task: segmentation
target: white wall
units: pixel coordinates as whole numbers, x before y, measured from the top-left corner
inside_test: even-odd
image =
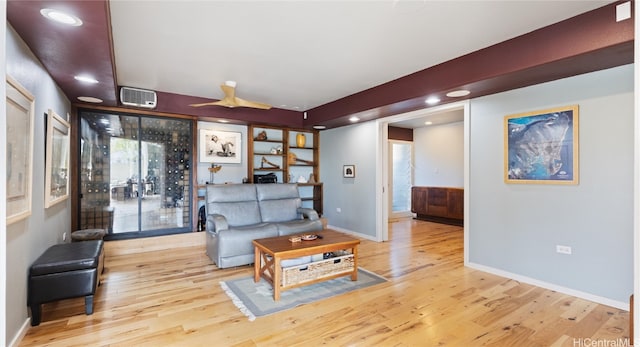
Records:
[[[241,136],[242,150],[241,148],[242,161],[238,164],[222,164],[222,169],[214,174],[214,183],[219,184],[228,182],[235,183],[242,183],[242,179],[247,176],[248,162],[251,158],[247,158],[247,149],[248,145],[247,134],[247,126],[241,125],[226,124],[214,122],[207,122],[199,121],[197,125],[198,130],[196,135],[199,140],[201,129],[220,131],[240,132]],[[210,180],[210,174],[208,168],[212,165],[208,163],[199,162],[200,155],[198,147],[197,180],[196,184],[201,185]]]
[[[8,284],[6,291],[6,338],[3,342],[7,344],[16,337],[20,330],[28,326],[27,303],[27,278],[28,270],[33,261],[51,245],[62,242],[62,232],[70,233],[70,199],[46,209],[44,208],[45,122],[45,113],[50,108],[65,117],[70,111],[70,104],[62,92],[26,45],[10,26],[6,25],[6,63],[6,73],[15,79],[35,96],[35,126],[32,187],[32,215],[28,218],[6,227],[6,260],[8,265],[6,275]],[[6,183],[6,178],[0,180]],[[7,195],[3,190],[3,197]]]
[[[324,215],[331,226],[376,238],[376,194],[375,190],[377,127],[376,122],[369,122],[322,131],[320,145],[320,176],[323,182]],[[351,165],[356,165],[355,178],[344,178],[342,173],[343,165]],[[338,207],[342,212],[337,212]]]
[[[471,100],[470,110],[470,186],[466,188],[470,194],[469,218],[465,223],[469,239],[469,263],[531,279],[605,300],[623,307],[633,290],[633,182],[634,154],[633,65],[615,68]],[[579,104],[579,163],[580,181],[578,185],[565,186],[532,184],[528,185],[505,184],[503,180],[503,120],[505,115],[569,105]],[[556,245],[572,246],[573,255],[556,254]]]
[[[464,187],[464,123],[458,122],[449,124],[419,128],[415,129],[413,133],[414,139],[414,160],[415,164],[414,175],[414,185],[419,186]]]

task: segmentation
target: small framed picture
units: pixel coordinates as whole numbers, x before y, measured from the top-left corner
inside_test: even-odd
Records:
[[[343,168],[343,177],[348,178],[354,178],[355,176],[355,165],[344,165]]]

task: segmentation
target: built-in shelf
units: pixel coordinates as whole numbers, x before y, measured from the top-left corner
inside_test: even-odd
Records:
[[[264,126],[250,125],[248,133],[248,178],[250,182],[254,182],[255,176],[272,173],[276,174],[277,183],[297,183],[299,187],[302,201],[310,204],[318,213],[322,214],[323,205],[322,190],[323,186],[319,178],[319,132],[314,130],[283,128]],[[296,138],[297,134],[304,134],[306,141],[305,146],[297,146]],[[263,157],[278,167],[262,167]],[[298,183],[300,176],[308,181],[312,174],[315,183]],[[257,139],[262,132],[266,139]]]

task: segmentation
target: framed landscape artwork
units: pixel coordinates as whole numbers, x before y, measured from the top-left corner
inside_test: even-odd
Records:
[[[69,138],[70,132],[70,124],[64,119],[50,109],[47,115],[46,148],[45,170],[46,174],[45,187],[45,209],[57,203],[66,200],[69,196],[69,150],[70,142]]]
[[[578,162],[578,132],[579,118],[577,105],[563,107],[506,116],[504,120],[504,179],[506,183],[543,184],[578,184],[579,169]]]
[[[217,131],[208,129],[201,129],[199,139],[199,148],[200,162],[217,163],[241,163],[242,145],[240,132]]]
[[[31,193],[33,146],[34,122],[34,96],[16,81],[7,76],[6,91],[6,121],[7,125],[6,152],[6,182],[7,196],[6,223],[10,224],[26,218],[31,215],[32,198]]]

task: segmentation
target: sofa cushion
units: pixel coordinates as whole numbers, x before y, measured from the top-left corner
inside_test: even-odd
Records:
[[[307,232],[316,232],[322,230],[322,224],[321,220],[311,221],[307,219],[302,220],[297,220],[282,222],[275,223],[278,228],[278,235],[281,236],[293,234],[297,234]]]
[[[256,195],[255,185],[233,184],[228,185],[207,185],[207,192],[206,196],[207,206],[207,214],[219,214],[225,217],[229,226],[244,226],[256,224],[262,222]]]
[[[219,247],[218,250],[220,257],[225,257],[239,255],[254,254],[254,248],[252,240],[278,236],[278,232],[277,228],[274,224],[264,223],[259,223],[259,224],[237,227],[221,231],[218,236]]]
[[[298,214],[297,210],[301,205],[298,189],[296,184],[258,184],[256,187],[261,216],[263,222],[278,222],[294,220],[302,218]]]

